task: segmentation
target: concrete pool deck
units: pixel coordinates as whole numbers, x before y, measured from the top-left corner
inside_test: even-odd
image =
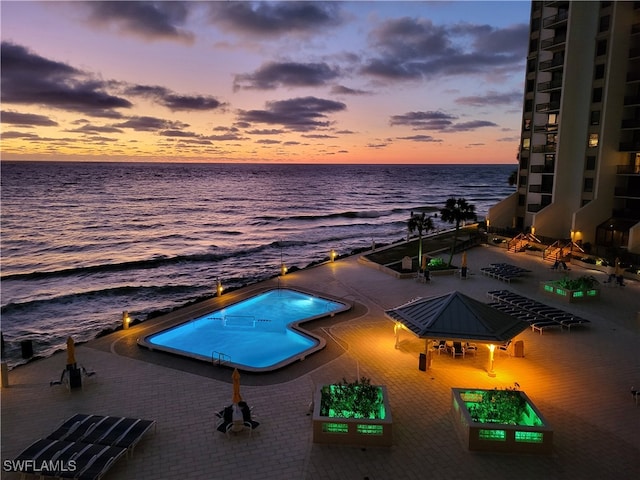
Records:
[[[10,388],[2,389],[1,460],[9,460],[38,438],[46,437],[63,420],[78,412],[156,419],[158,429],[141,440],[132,458],[119,460],[104,479],[399,479],[444,478],[448,479],[635,478],[640,476],[640,411],[629,392],[632,385],[640,389],[640,284],[629,280],[626,287],[603,287],[601,299],[587,304],[562,304],[540,294],[538,282],[560,276],[538,257],[508,253],[494,246],[480,246],[467,251],[471,277],[464,281],[454,276],[437,276],[428,284],[396,279],[358,262],[357,256],[297,272],[224,296],[218,302],[267,286],[280,285],[322,293],[354,303],[354,310],[313,326],[333,340],[329,352],[322,352],[273,374],[258,375],[242,374],[240,390],[262,423],[253,435],[224,436],[215,430],[214,412],[231,401],[231,371],[203,364],[182,363],[172,356],[157,357],[134,344],[146,327],[145,323],[77,347],[77,361],[98,374],[87,381],[84,391],[70,393],[62,387],[49,387],[49,381],[58,378],[67,358],[65,352],[16,368],[9,373]],[[429,372],[418,370],[418,358],[425,342],[404,331],[396,350],[392,323],[383,311],[416,298],[458,291],[487,303],[486,291],[505,288],[579,314],[592,321],[590,328],[535,333],[527,330],[517,338],[525,343],[525,358],[496,355],[496,378],[487,376],[488,351],[481,346],[477,355],[455,358],[437,354]],[[450,418],[451,388],[508,388],[518,383],[554,428],[554,454],[542,456],[481,454],[465,451]],[[315,385],[356,378],[359,374],[387,387],[394,419],[394,445],[387,449],[313,445],[311,417],[307,415]],[[533,271],[509,284],[478,274],[480,268],[494,262],[507,262]],[[199,304],[174,312],[175,318],[192,316],[194,310],[211,308],[211,304]],[[605,274],[574,267],[571,276],[589,273],[603,281]],[[3,478],[14,479],[20,475],[3,472]]]

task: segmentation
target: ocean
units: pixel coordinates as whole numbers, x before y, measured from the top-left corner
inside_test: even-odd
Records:
[[[515,191],[507,180],[516,165],[354,165],[95,163],[41,162],[1,162],[1,329],[6,347],[4,360],[12,367],[27,361],[21,358],[20,341],[32,340],[35,355],[45,357],[65,347],[68,335],[78,342],[90,340],[101,332],[121,325],[122,311],[128,311],[133,319],[145,320],[149,314],[166,311],[213,294],[218,278],[228,290],[278,275],[281,262],[299,269],[324,260],[333,248],[339,255],[407,239],[407,221],[412,211],[438,212],[449,196],[464,197],[475,206],[480,220],[486,215],[488,208]],[[439,229],[452,227],[434,219]]]

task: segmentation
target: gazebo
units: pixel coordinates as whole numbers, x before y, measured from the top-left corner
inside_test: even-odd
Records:
[[[490,346],[490,361],[489,374],[493,376],[493,346],[503,344],[512,339],[528,327],[527,323],[520,320],[472,298],[456,291],[439,296],[417,299],[392,309],[385,311],[387,317],[402,324],[420,338],[425,339],[425,346],[427,357],[427,366],[431,365],[431,358],[432,350],[429,345],[433,339],[450,340],[484,343]]]

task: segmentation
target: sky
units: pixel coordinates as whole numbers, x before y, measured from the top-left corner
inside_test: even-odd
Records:
[[[0,1],[1,32],[1,160],[112,161],[411,164],[446,163],[516,163],[522,109],[530,6],[529,1],[406,2],[402,1],[340,2],[198,2]]]

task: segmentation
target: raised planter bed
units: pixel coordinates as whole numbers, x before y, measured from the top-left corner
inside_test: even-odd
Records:
[[[375,402],[369,413],[365,415],[359,414],[357,405],[353,410],[344,407],[344,392],[335,394],[342,399],[341,405],[334,408],[327,403],[336,389],[340,389],[339,385],[322,385],[317,387],[314,398],[313,425],[313,443],[364,446],[383,446],[387,447],[392,445],[392,417],[385,386],[368,386],[375,398]]]
[[[515,390],[489,390],[452,388],[452,413],[455,425],[468,450],[510,453],[530,453],[547,454],[552,453],[553,443],[553,431],[544,418],[524,392]]]
[[[600,294],[600,289],[597,287],[574,289],[567,288],[560,285],[554,281],[550,281],[546,282],[540,282],[540,290],[546,294],[560,300],[570,303],[577,303],[591,300],[599,298]]]

